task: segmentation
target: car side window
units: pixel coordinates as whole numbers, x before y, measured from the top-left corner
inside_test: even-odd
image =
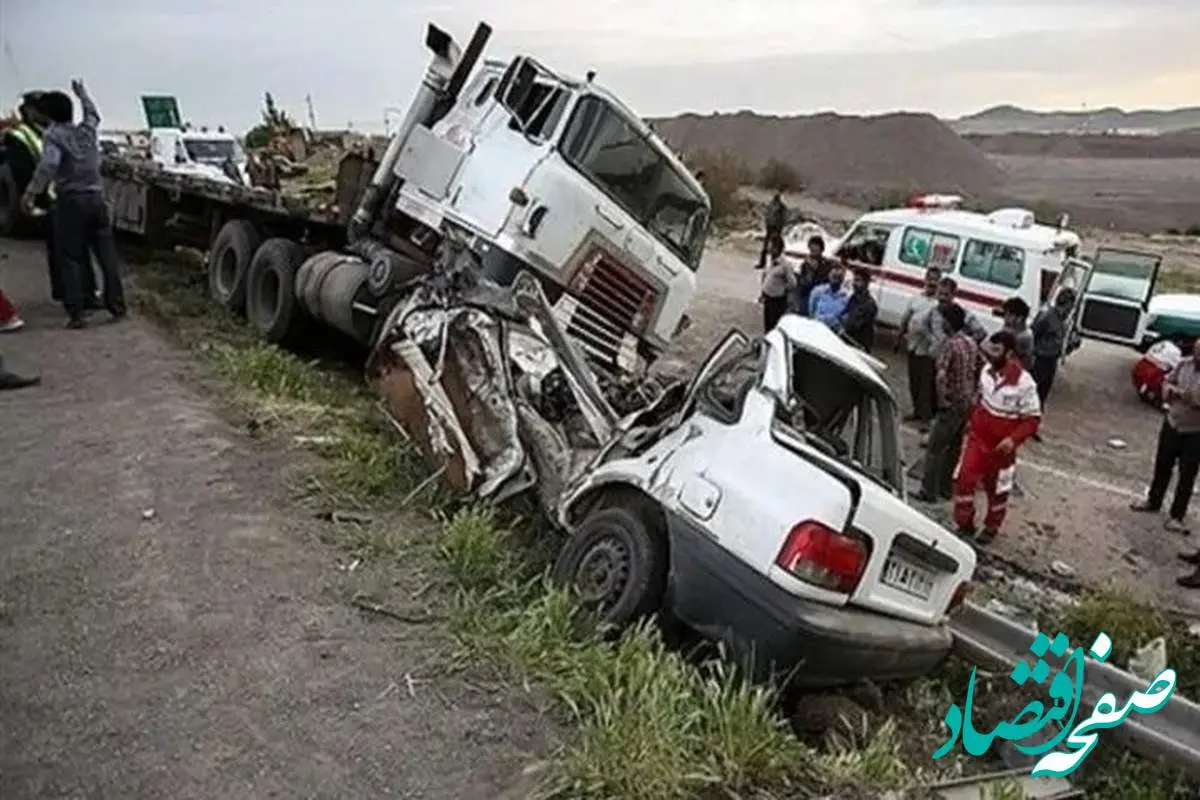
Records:
[[[1022,285],[1025,263],[1025,251],[1020,248],[999,243],[973,239],[968,241],[964,250],[960,273],[962,277],[990,283],[1007,288],[1018,288]]]
[[[958,257],[961,241],[958,237],[921,228],[910,227],[905,230],[901,243],[899,258],[902,263],[921,268],[939,268],[944,274],[953,271]]]
[[[728,359],[716,367],[698,390],[697,399],[701,409],[718,420],[731,424],[740,419],[743,404],[748,393],[758,382],[761,374],[762,358],[757,350],[739,350]]]

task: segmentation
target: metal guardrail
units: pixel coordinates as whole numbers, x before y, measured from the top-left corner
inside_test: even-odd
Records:
[[[1200,781],[1200,706],[1176,693],[1162,710],[1147,716],[1133,714],[1119,727],[1104,731],[1103,738],[1117,741],[1133,752],[1149,759],[1163,759],[1186,770],[1194,778]],[[1035,635],[1034,631],[1015,622],[987,611],[973,603],[966,603],[951,620],[956,652],[965,659],[985,669],[1009,670],[1029,655],[1029,647]],[[1122,704],[1133,692],[1145,690],[1147,681],[1106,663],[1088,659],[1084,673],[1085,684],[1081,693],[1085,710],[1093,705],[1103,693],[1112,692]],[[1057,659],[1048,652],[1043,658],[1052,669],[1060,667],[1065,658]]]

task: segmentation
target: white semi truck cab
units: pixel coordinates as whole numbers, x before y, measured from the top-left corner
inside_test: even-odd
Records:
[[[235,136],[223,131],[212,132],[171,127],[150,129],[150,158],[166,171],[179,173],[249,186],[250,182],[247,170],[247,155]]]
[[[711,204],[703,188],[660,138],[631,110],[592,80],[563,76],[524,55],[507,62],[485,61],[474,71],[491,29],[481,24],[467,49],[461,52],[448,35],[431,25],[426,42],[435,55],[406,117],[389,144],[352,223],[352,239],[371,264],[372,282],[382,296],[395,287],[389,276],[409,273],[394,258],[411,259],[413,247],[432,256],[448,237],[475,263],[478,274],[503,287],[521,271],[537,274],[561,324],[592,361],[614,375],[639,374],[687,324],[684,313],[696,292],[696,276],[709,225]],[[390,256],[364,239],[393,252]]]

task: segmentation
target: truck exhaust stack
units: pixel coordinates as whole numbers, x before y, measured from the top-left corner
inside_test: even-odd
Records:
[[[433,58],[400,126],[391,139],[371,180],[347,228],[348,238],[352,242],[367,234],[377,216],[381,200],[390,192],[396,179],[394,169],[405,142],[414,129],[420,125],[430,125],[451,106],[482,53],[493,30],[485,23],[479,23],[465,52],[461,53],[450,35],[433,24],[428,27],[426,44],[433,54]]]

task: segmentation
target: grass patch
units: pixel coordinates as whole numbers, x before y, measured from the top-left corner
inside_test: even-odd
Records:
[[[777,712],[777,698],[770,689],[745,682],[721,660],[697,665],[665,645],[657,629],[647,622],[610,640],[594,630],[568,596],[522,566],[520,539],[493,512],[467,508],[448,520],[439,545],[456,583],[454,631],[471,649],[494,660],[520,678],[546,686],[579,733],[556,757],[544,789],[546,798],[637,797],[649,800],[696,797],[719,791],[724,797],[753,792],[792,796],[864,788],[874,792],[903,787],[919,776],[901,756],[898,730],[892,723],[839,738],[823,753],[799,741]]]

